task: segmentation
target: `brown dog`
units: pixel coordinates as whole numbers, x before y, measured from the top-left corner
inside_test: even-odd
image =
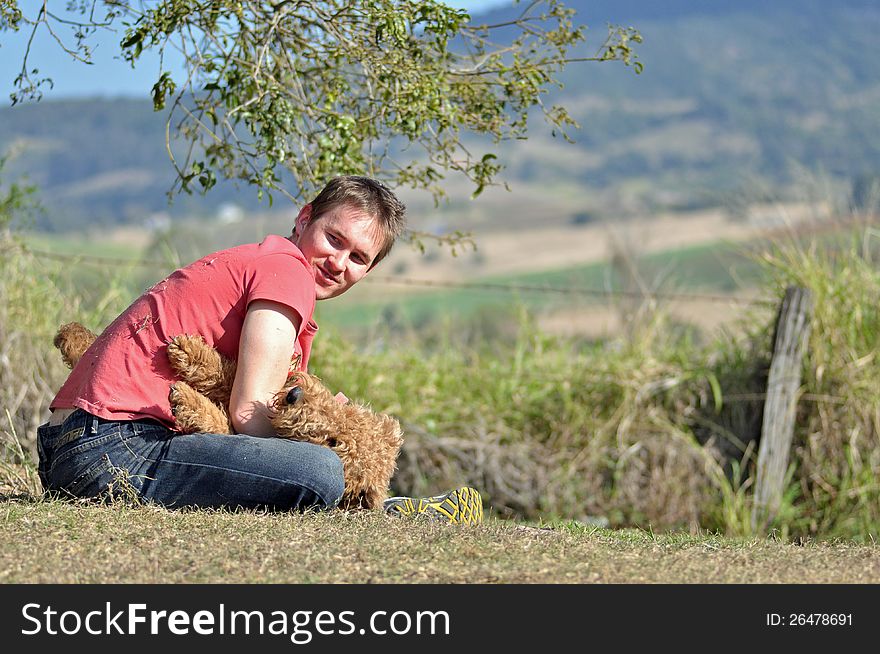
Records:
[[[339,505],[343,508],[380,508],[387,494],[403,439],[399,421],[388,415],[374,412],[365,406],[354,403],[341,404],[316,376],[298,371],[292,375],[273,399],[271,420],[278,436],[331,447],[342,460],[346,487]],[[227,408],[237,363],[224,357],[198,336],[179,335],[168,343],[168,357],[175,374],[182,380],[172,385],[169,396],[173,413],[181,432],[234,433]],[[66,364],[72,368],[95,339],[95,334],[78,323],[68,323],[60,328],[54,340]]]

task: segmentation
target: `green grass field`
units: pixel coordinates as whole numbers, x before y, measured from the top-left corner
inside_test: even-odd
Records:
[[[485,277],[464,282],[461,288],[432,288],[426,285],[418,294],[408,294],[382,301],[349,299],[346,303],[325,303],[318,308],[318,317],[326,323],[347,332],[375,328],[390,319],[412,329],[418,329],[433,322],[458,324],[496,313],[509,320],[521,307],[531,312],[546,311],[572,305],[604,305],[615,298],[615,293],[625,289],[619,276],[608,262],[592,264],[526,274]],[[749,257],[742,246],[724,243],[714,243],[646,256],[637,262],[640,273],[651,291],[658,294],[711,293],[723,295],[757,288],[766,278],[757,262]],[[372,283],[391,290],[404,288],[386,280]]]

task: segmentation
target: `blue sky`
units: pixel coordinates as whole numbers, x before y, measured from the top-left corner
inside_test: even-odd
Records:
[[[40,77],[51,77],[54,82],[54,89],[44,89],[44,99],[103,96],[107,97],[136,96],[147,98],[159,70],[158,58],[144,55],[136,70],[115,57],[117,39],[110,34],[102,40],[95,42],[94,64],[90,66],[75,61],[61,50],[43,28],[31,48],[28,68],[39,68]],[[22,59],[30,33],[23,30],[17,33],[9,32],[0,33],[0,106],[8,102],[7,98],[14,89],[13,82],[21,69]],[[446,0],[447,4],[468,9],[473,13],[501,5],[511,4],[513,0]],[[32,0],[22,0],[20,6],[27,7]]]

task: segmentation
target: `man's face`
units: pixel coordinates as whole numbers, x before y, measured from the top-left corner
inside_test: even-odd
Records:
[[[370,269],[382,247],[382,236],[374,218],[356,207],[347,205],[337,205],[316,219],[312,215],[312,205],[305,205],[297,217],[295,230],[290,240],[297,245],[313,268],[317,300],[332,298],[340,295],[365,276]]]

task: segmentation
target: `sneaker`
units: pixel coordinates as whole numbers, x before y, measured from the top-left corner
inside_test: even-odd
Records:
[[[424,515],[438,521],[466,525],[477,525],[482,523],[483,515],[483,508],[481,494],[472,487],[460,487],[444,494],[426,498],[394,497],[385,500],[383,507],[386,512],[395,516],[405,516]]]

